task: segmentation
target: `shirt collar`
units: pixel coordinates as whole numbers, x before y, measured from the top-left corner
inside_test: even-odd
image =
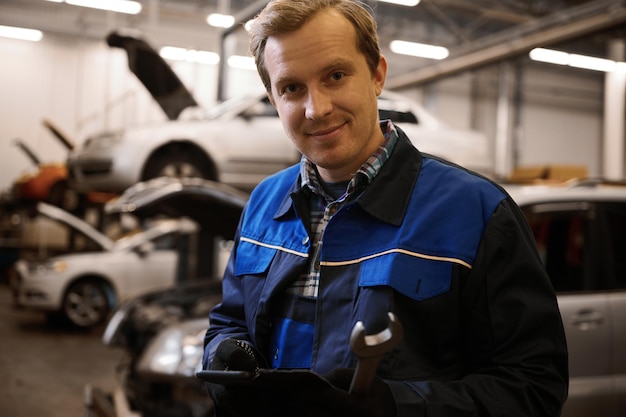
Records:
[[[350,182],[347,189],[347,193],[351,193],[355,189],[368,184],[373,180],[389,157],[397,141],[398,133],[393,123],[389,120],[380,121],[380,127],[384,136],[384,141],[378,148],[357,171]],[[321,186],[318,172],[314,163],[303,155],[300,166],[301,187],[306,187],[319,194],[326,196],[326,194]]]

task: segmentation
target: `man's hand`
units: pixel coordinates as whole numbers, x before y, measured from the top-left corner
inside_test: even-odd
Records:
[[[277,393],[268,387],[259,386],[255,384],[225,385],[215,383],[205,382],[205,386],[216,405],[219,416],[238,417],[257,417],[289,415],[287,410],[289,402],[284,398],[277,397]],[[219,344],[210,366],[210,370],[237,371],[245,371],[255,373],[261,368],[266,366],[263,357],[249,342],[233,339],[226,339]]]

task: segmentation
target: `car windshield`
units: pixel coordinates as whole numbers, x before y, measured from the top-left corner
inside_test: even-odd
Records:
[[[260,101],[262,100],[260,96],[245,95],[247,96],[238,97],[227,100],[216,105],[208,109],[205,114],[205,118],[210,120],[219,118],[224,115],[233,112],[238,112],[242,111]]]

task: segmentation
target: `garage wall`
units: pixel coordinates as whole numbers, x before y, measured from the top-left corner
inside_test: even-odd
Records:
[[[41,159],[48,162],[64,162],[66,151],[41,124],[44,117],[54,122],[76,142],[80,143],[88,134],[101,130],[164,119],[164,115],[142,86],[128,70],[126,55],[122,50],[109,48],[104,42],[60,36],[46,35],[43,41],[36,43],[0,39],[0,54],[5,58],[0,69],[0,118],[0,190],[6,190],[19,175],[35,170],[32,164],[11,142],[17,136],[33,147]],[[524,70],[520,119],[516,145],[516,162],[522,164],[565,163],[586,164],[592,175],[599,175],[600,169],[603,77],[593,72],[566,70],[532,65]],[[405,95],[420,101],[441,120],[456,128],[475,128],[485,132],[493,143],[495,135],[495,117],[497,109],[498,71],[492,67],[470,74],[464,74],[420,88],[403,91]],[[210,106],[216,101],[217,66],[179,62],[171,64],[202,105]],[[261,88],[256,72],[240,70],[230,74],[226,94],[232,96]],[[393,56],[387,57],[393,67]]]

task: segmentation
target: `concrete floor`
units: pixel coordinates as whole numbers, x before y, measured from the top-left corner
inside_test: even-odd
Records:
[[[48,323],[45,316],[41,313],[14,309],[11,294],[6,282],[0,282],[0,416],[13,417],[79,417],[84,415],[83,394],[85,385],[89,384],[110,390],[117,385],[115,368],[124,355],[122,351],[104,346],[100,339],[104,327],[87,332],[74,330]]]

